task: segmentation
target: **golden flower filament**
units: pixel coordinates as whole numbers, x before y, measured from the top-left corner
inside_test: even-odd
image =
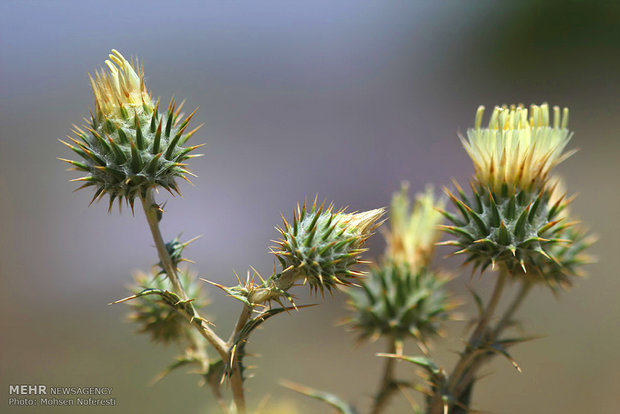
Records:
[[[94,77],[89,75],[95,99],[97,115],[112,118],[125,118],[135,112],[140,113],[144,110],[149,116],[153,109],[153,103],[150,95],[145,87],[143,70],[137,61],[131,63],[125,59],[121,53],[113,49],[109,56],[110,60],[105,60],[108,72],[103,69],[96,71]]]
[[[530,111],[522,106],[495,107],[493,111],[487,128],[481,128],[484,107],[480,106],[476,112],[475,128],[467,130],[467,139],[461,138],[464,147],[473,161],[478,181],[489,188],[497,194],[505,183],[511,188],[526,189],[544,185],[551,169],[573,153],[562,153],[573,134],[567,129],[568,119],[568,109],[561,110],[557,106],[553,108],[553,122],[551,123],[548,105],[543,104],[539,106],[532,105]]]
[[[407,187],[405,184],[400,191],[393,196],[391,207],[391,231],[386,235],[387,243],[387,257],[396,262],[409,264],[413,270],[428,265],[432,257],[435,243],[440,235],[437,229],[443,218],[437,208],[443,208],[444,203],[435,201],[431,186],[423,193],[417,195],[413,209],[409,212],[409,199],[407,195]]]

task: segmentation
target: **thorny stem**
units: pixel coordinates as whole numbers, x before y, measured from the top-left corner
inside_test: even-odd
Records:
[[[512,320],[513,317],[525,298],[531,290],[533,284],[529,282],[523,282],[518,293],[510,304],[493,330],[493,338],[498,338],[502,332],[509,324]],[[475,374],[482,365],[493,356],[487,354],[476,359],[471,365],[467,372],[463,375],[460,388],[466,389],[470,386]],[[457,390],[457,394],[461,394],[460,390]]]
[[[252,313],[252,307],[244,305],[240,315],[238,319],[234,329],[226,345],[230,348],[233,344],[236,336],[246,324],[250,318]]]
[[[233,368],[231,375],[231,386],[237,410],[240,414],[245,412],[246,409],[242,375],[240,367],[241,360],[240,362],[236,354],[231,362]],[[244,305],[234,329],[227,343],[228,350],[232,348],[237,335],[249,320],[252,314],[252,307],[250,306]]]
[[[227,349],[231,349],[237,335],[243,328],[252,316],[253,306],[262,304],[272,298],[272,293],[269,289],[263,288],[248,298],[252,306],[244,305],[236,323],[235,327],[229,338],[228,342],[226,343]],[[242,375],[240,367],[241,362],[237,358],[236,354],[230,362],[232,367],[231,380],[231,387],[237,410],[239,414],[242,414],[246,412],[245,400]],[[273,282],[276,287],[283,290],[289,289],[294,283],[294,279],[295,275],[291,272],[284,272]]]
[[[149,189],[141,200],[144,211],[158,254],[159,258],[168,277],[172,285],[173,291],[184,300],[189,299],[179,280],[176,269],[167,250],[159,227],[158,206],[155,202],[153,195],[153,190]],[[192,314],[184,315],[199,332],[216,350],[225,361],[228,354],[226,344],[209,326],[205,319],[200,316],[194,307],[192,303],[189,303]]]
[[[230,411],[224,399],[220,389],[219,384],[215,384],[211,383],[210,386],[214,395],[215,395],[217,402],[221,409],[223,413],[228,414],[230,414]]]
[[[230,363],[232,367],[231,378],[231,387],[236,409],[238,414],[244,414],[246,411],[245,399],[242,374],[240,367],[241,361],[238,360],[238,355],[236,354],[231,357]],[[250,318],[252,313],[252,307],[244,305],[234,329],[226,345],[228,349],[232,349],[236,337],[239,332],[245,325]]]
[[[462,380],[475,356],[486,332],[487,327],[496,309],[507,278],[507,271],[502,269],[499,275],[490,299],[482,314],[479,319],[477,324],[469,339],[466,350],[462,354],[453,371],[449,378],[446,391],[447,393],[458,401],[459,399],[456,391],[463,385]],[[429,410],[429,414],[440,414],[444,413],[444,402],[442,398],[441,392],[437,392],[434,396]]]
[[[167,250],[159,227],[158,206],[155,202],[153,195],[153,190],[149,189],[141,199],[145,215],[153,237],[159,258],[176,294],[184,300],[188,300],[187,294],[181,284],[177,274],[177,271]],[[228,359],[228,346],[208,325],[205,319],[201,317],[191,302],[190,307],[191,314],[188,313],[184,315],[198,331],[216,350],[224,362]],[[243,391],[242,381],[239,368],[235,367],[233,371],[233,377],[231,381],[235,403],[239,414],[245,414],[245,402]],[[222,405],[222,398],[219,390],[212,387],[218,401]]]
[[[240,367],[240,364],[233,360],[233,368],[231,376],[231,387],[235,404],[237,414],[246,414],[246,407],[244,391],[243,384],[243,380]]]
[[[507,308],[499,322],[497,324],[493,332],[496,338],[511,321],[514,315],[522,303],[525,298],[531,290],[533,283],[529,282],[523,282],[517,295],[513,300],[509,307]]]
[[[159,227],[158,211],[158,207],[154,200],[153,194],[153,190],[149,189],[146,193],[145,197],[141,198],[142,204],[147,221],[149,225],[158,255],[166,274],[172,285],[174,293],[178,295],[184,300],[188,300],[186,293],[183,288],[178,277],[176,269],[168,252]]]
[[[392,394],[396,389],[395,379],[394,378],[394,371],[396,359],[392,358],[385,358],[385,362],[382,380],[381,379],[380,387],[375,397],[372,409],[371,414],[380,414],[385,408]],[[392,354],[396,353],[396,341],[392,338],[388,338],[389,341],[387,353]]]
[[[479,345],[487,327],[499,302],[500,297],[505,285],[507,274],[506,270],[502,269],[499,276],[488,304],[480,318],[476,327],[470,338],[468,345],[471,347],[475,347]]]

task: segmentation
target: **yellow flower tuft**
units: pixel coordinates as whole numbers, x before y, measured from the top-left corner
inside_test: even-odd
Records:
[[[128,62],[121,53],[113,49],[105,63],[108,68],[108,73],[103,69],[96,71],[94,77],[89,75],[95,99],[97,117],[114,118],[126,118],[126,114],[140,113],[144,111],[149,116],[153,110],[153,101],[145,86],[143,70],[137,61]]]
[[[445,204],[442,200],[434,200],[433,188],[429,186],[425,192],[416,195],[416,202],[410,213],[410,202],[407,194],[408,186],[405,182],[402,187],[400,192],[394,194],[391,204],[391,231],[386,234],[387,248],[387,258],[398,263],[406,263],[414,270],[427,266],[432,258],[435,244],[439,237],[437,227],[443,220],[442,214],[437,210],[443,208]]]
[[[382,208],[356,213],[336,213],[334,220],[361,236],[365,239],[370,236],[373,231],[383,222],[379,220],[386,211]]]
[[[548,105],[543,103],[541,106],[532,105],[528,115],[528,110],[521,106],[495,107],[492,114],[487,128],[480,128],[485,107],[480,106],[476,112],[475,128],[467,130],[467,139],[461,138],[464,147],[473,161],[478,181],[491,189],[498,194],[505,183],[511,188],[526,189],[543,186],[546,181],[550,170],[573,153],[562,153],[573,134],[567,129],[569,109],[565,107],[562,114],[558,106],[553,107],[553,124],[550,124],[550,117]]]

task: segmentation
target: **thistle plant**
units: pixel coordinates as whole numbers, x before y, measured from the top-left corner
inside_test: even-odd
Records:
[[[450,278],[433,268],[432,263],[435,243],[439,235],[436,227],[443,219],[437,208],[443,207],[443,201],[435,201],[432,188],[421,194],[417,195],[414,207],[411,211],[406,185],[392,197],[390,217],[391,228],[386,234],[387,249],[381,264],[373,267],[369,276],[362,284],[363,290],[350,290],[350,307],[352,311],[351,323],[354,330],[358,331],[360,338],[384,337],[388,343],[387,354],[403,355],[404,340],[411,338],[425,354],[428,354],[428,342],[441,332],[441,324],[451,317],[451,311],[455,304],[444,289],[444,285]],[[407,384],[394,378],[394,359],[386,359],[379,391],[376,393],[371,413],[380,413],[386,405],[391,394],[398,389],[399,384]]]
[[[458,197],[446,190],[458,213],[443,212],[451,224],[442,228],[454,238],[440,244],[457,247],[456,255],[466,255],[465,264],[470,263],[482,272],[489,267],[498,271],[493,292],[487,304],[483,305],[481,299],[476,295],[479,313],[467,344],[450,375],[436,376],[428,402],[428,413],[465,413],[471,410],[470,404],[477,373],[482,365],[495,355],[504,355],[520,370],[506,349],[528,338],[504,338],[503,333],[513,322],[514,315],[533,286],[539,284],[547,286],[557,292],[570,284],[571,278],[579,274],[579,267],[590,260],[583,252],[594,240],[570,218],[567,207],[570,201],[550,175],[552,169],[575,151],[564,152],[572,134],[568,129],[568,109],[553,108],[552,119],[547,103],[539,106],[533,104],[529,111],[521,106],[497,107],[493,110],[487,128],[481,127],[485,107],[478,107],[474,128],[467,131],[467,138],[461,138],[464,147],[474,162],[475,176],[471,182],[471,193],[468,197],[455,181]],[[518,292],[497,322],[492,322],[508,278],[519,287]]]
[[[412,386],[412,382],[395,378],[395,357],[403,357],[405,341],[412,340],[426,356],[430,341],[442,332],[441,325],[453,316],[452,311],[456,303],[443,287],[450,278],[444,273],[435,269],[432,265],[435,244],[440,234],[437,227],[444,219],[438,209],[444,206],[444,200],[436,200],[431,187],[416,196],[414,207],[410,206],[407,183],[392,198],[390,213],[390,231],[385,231],[386,249],[384,257],[377,265],[371,266],[369,273],[360,283],[361,288],[346,289],[349,296],[348,306],[351,314],[345,321],[357,333],[358,341],[383,339],[386,343],[386,353],[381,355],[390,357],[385,360],[382,376],[370,410],[373,414],[385,411],[391,397],[401,387]],[[355,408],[335,395],[292,383],[284,383],[288,388],[331,405],[343,413],[357,413]]]
[[[138,325],[138,332],[147,334],[156,342],[178,344],[182,352],[160,377],[175,369],[185,366],[197,368],[202,384],[210,387],[223,413],[247,413],[244,390],[245,350],[250,334],[269,318],[282,312],[303,307],[295,304],[290,290],[300,284],[308,284],[313,291],[332,291],[341,286],[350,286],[363,275],[357,268],[367,239],[379,224],[383,208],[360,213],[351,213],[317,204],[298,206],[290,225],[285,219],[280,232],[282,237],[273,253],[282,267],[264,280],[256,270],[254,276],[229,287],[214,283],[242,303],[242,311],[227,341],[216,333],[214,325],[201,314],[206,302],[201,292],[204,281],[199,281],[187,270],[180,270],[184,248],[189,244],[176,238],[166,242],[158,227],[164,215],[162,204],[156,202],[154,192],[162,188],[173,194],[180,194],[177,178],[188,180],[187,161],[200,155],[193,152],[203,144],[188,146],[188,141],[201,126],[186,132],[195,111],[185,118],[175,100],[171,100],[166,112],[159,112],[159,100],[154,101],[146,88],[142,66],[136,61],[128,61],[115,49],[106,62],[107,70],[97,71],[90,79],[95,99],[95,111],[83,127],[74,126],[75,137],[69,137],[71,142],[61,141],[79,156],[79,160],[60,159],[86,175],[73,180],[82,183],[79,189],[93,187],[95,192],[90,204],[109,195],[109,211],[116,199],[121,207],[124,201],[133,211],[136,198],[141,202],[158,254],[158,261],[150,274],[138,274],[131,296],[113,303],[128,302],[132,309],[130,320]],[[220,388],[224,382],[231,386],[233,401],[228,403]],[[268,306],[275,301],[280,307]],[[286,300],[292,306],[283,306]]]
[[[159,189],[180,195],[179,179],[190,181],[188,163],[202,144],[189,145],[189,141],[201,125],[186,133],[196,111],[185,117],[174,98],[163,112],[145,86],[143,69],[137,60],[128,61],[115,49],[103,69],[90,76],[96,107],[83,127],[74,126],[69,142],[62,141],[79,159],[61,159],[83,175],[73,180],[95,190],[90,204],[108,196],[109,212],[115,201],[134,210],[135,200],[140,201],[158,256],[149,273],[137,273],[130,296],[112,303],[127,302],[131,309],[128,319],[155,342],[175,346],[180,353],[156,380],[181,367],[191,367],[202,385],[210,388],[223,414],[248,413],[245,396],[247,347],[252,333],[274,315],[308,306],[294,303],[294,287],[307,284],[313,294],[344,290],[348,298],[348,327],[356,333],[358,341],[381,340],[387,350],[379,355],[384,365],[377,390],[367,408],[371,414],[385,413],[397,391],[422,390],[424,408],[412,406],[413,413],[454,414],[471,412],[474,387],[482,367],[496,355],[505,356],[520,370],[507,349],[529,338],[506,336],[504,332],[514,325],[514,316],[534,286],[546,286],[558,295],[582,274],[581,266],[591,260],[585,251],[594,240],[572,217],[562,179],[551,175],[554,167],[575,152],[565,150],[573,134],[568,129],[568,110],[544,105],[495,107],[486,128],[482,125],[485,108],[478,108],[473,126],[461,140],[475,167],[468,193],[455,181],[455,192],[444,189],[454,208],[446,208],[446,199],[437,199],[431,187],[416,196],[412,207],[406,184],[392,198],[385,252],[374,265],[362,259],[365,242],[381,223],[383,208],[353,214],[315,202],[300,204],[278,229],[280,236],[271,249],[276,265],[266,278],[252,268],[244,279],[238,277],[230,284],[208,282],[239,302],[242,310],[226,338],[205,314],[212,313],[204,292],[210,285],[185,266],[184,249],[193,240],[164,239],[158,225],[165,216],[163,204],[154,198]],[[471,291],[478,309],[465,345],[451,371],[432,358],[436,338],[443,334],[443,323],[454,318],[455,301],[445,285],[454,279],[433,262],[435,245],[453,246],[453,255],[463,256],[474,272],[495,272],[482,280],[495,285],[488,301]],[[336,411],[347,414],[358,413],[358,408],[331,393],[287,382],[286,387],[329,404]],[[397,378],[395,365],[400,359],[422,369],[422,378]],[[504,306],[499,306],[507,283],[518,286],[516,295]],[[442,229],[450,238],[438,243]],[[230,387],[232,399],[224,392],[223,385]],[[288,404],[283,412],[295,412]]]
[[[431,266],[435,243],[439,234],[436,227],[442,220],[442,216],[436,209],[442,202],[436,202],[431,188],[416,197],[415,206],[410,210],[407,185],[392,197],[390,219],[391,229],[385,232],[387,246],[385,256],[379,265],[371,267],[370,275],[361,283],[362,289],[351,289],[347,291],[350,297],[349,305],[352,313],[349,321],[360,340],[387,337],[393,343],[390,347],[401,353],[405,339],[412,338],[424,349],[427,341],[441,332],[441,324],[449,315],[449,311],[453,306],[442,286],[450,279]]]
[[[475,125],[461,141],[474,163],[475,173],[468,195],[455,180],[456,195],[446,188],[446,193],[457,212],[447,211],[442,202],[434,202],[431,192],[418,196],[416,205],[410,214],[405,188],[393,197],[390,214],[391,228],[386,234],[387,247],[385,256],[361,284],[363,289],[349,291],[352,314],[349,320],[361,339],[385,337],[388,341],[388,352],[377,356],[387,358],[379,388],[370,407],[370,413],[376,414],[388,411],[388,400],[396,390],[414,389],[423,392],[424,405],[412,405],[412,412],[432,414],[461,414],[472,412],[472,395],[480,369],[496,355],[504,355],[520,372],[520,367],[508,353],[509,348],[530,338],[505,336],[504,332],[514,324],[514,316],[533,287],[542,284],[558,294],[571,285],[574,277],[582,275],[581,267],[592,259],[584,252],[595,240],[571,218],[568,206],[571,200],[566,195],[560,178],[550,176],[551,170],[575,151],[564,152],[572,134],[568,129],[568,109],[553,108],[552,119],[548,106],[534,104],[529,111],[521,106],[495,107],[487,128],[482,127],[484,108],[480,107],[476,114]],[[489,269],[498,273],[488,280],[496,284],[487,304],[472,290],[479,314],[473,319],[469,338],[454,368],[450,371],[434,360],[427,344],[438,333],[441,322],[451,317],[453,305],[444,289],[446,279],[430,265],[438,227],[451,237],[437,244],[456,248],[452,255],[465,255],[465,264],[482,273]],[[288,388],[331,405],[339,412],[349,414],[358,412],[355,407],[333,394],[287,382]],[[400,359],[422,369],[422,381],[396,380],[393,363]],[[517,294],[507,303],[501,316],[495,317],[507,282],[518,285]],[[403,353],[403,341],[411,337],[423,354],[410,356]],[[449,224],[440,224],[444,217]]]

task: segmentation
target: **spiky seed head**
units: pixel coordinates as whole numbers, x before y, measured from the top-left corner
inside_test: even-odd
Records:
[[[437,209],[443,209],[446,203],[442,200],[436,201],[433,192],[433,188],[429,186],[424,193],[417,194],[414,206],[410,210],[410,201],[408,195],[408,183],[403,183],[400,191],[394,194],[391,201],[390,220],[391,229],[386,232],[387,251],[385,256],[395,263],[407,263],[412,270],[428,266],[432,258],[435,244],[440,234],[437,230],[437,226],[442,222],[443,216]]]
[[[334,211],[332,206],[326,207],[317,205],[316,201],[310,208],[306,203],[294,213],[292,225],[285,220],[283,227],[278,229],[282,237],[272,249],[272,253],[278,258],[287,277],[294,275],[293,281],[303,280],[308,283],[313,290],[331,290],[338,285],[350,285],[362,274],[351,268],[359,262],[364,243],[378,225],[380,217],[385,213],[382,208],[359,213],[346,213],[342,210]]]
[[[72,181],[82,182],[81,188],[93,186],[96,190],[92,201],[98,200],[107,194],[110,199],[110,209],[114,200],[124,200],[133,206],[135,197],[144,197],[149,189],[161,187],[171,192],[179,192],[176,177],[188,180],[187,176],[192,174],[186,167],[186,160],[196,156],[189,154],[202,145],[186,147],[186,143],[199,127],[190,132],[185,132],[195,111],[181,122],[183,116],[173,99],[164,114],[159,112],[158,103],[154,104],[145,86],[142,68],[137,63],[129,63],[118,51],[114,50],[106,62],[108,72],[102,69],[90,77],[95,99],[95,113],[84,127],[74,127],[75,137],[69,137],[71,142],[62,142],[81,157],[80,161],[61,159],[72,165],[73,169],[86,174]]]
[[[407,184],[403,183],[401,190],[393,195],[391,204],[390,217],[391,229],[385,232],[387,246],[385,256],[380,265],[372,267],[368,276],[360,282],[362,289],[346,289],[350,299],[348,303],[353,313],[349,321],[362,339],[389,336],[400,341],[412,336],[423,342],[439,332],[441,322],[449,317],[453,305],[443,287],[448,279],[434,271],[430,266],[436,241],[439,235],[437,226],[443,219],[440,210],[446,203],[435,200],[432,187],[428,187],[425,192],[416,195],[414,206],[411,210]]]
[[[503,186],[526,190],[542,187],[546,181],[550,170],[556,165],[572,154],[563,152],[573,133],[567,130],[569,109],[564,107],[562,114],[558,106],[553,107],[553,119],[551,119],[547,103],[538,106],[533,104],[529,110],[521,106],[495,106],[486,129],[481,127],[484,110],[483,105],[478,108],[475,120],[475,127],[467,130],[467,139],[461,138],[464,147],[473,161],[476,173],[476,178],[482,186],[489,187],[495,195],[499,194]]]
[[[526,273],[519,269],[513,276],[519,279],[525,279],[531,282],[547,284],[554,292],[560,292],[565,290],[572,286],[574,277],[584,277],[583,265],[594,263],[594,258],[585,251],[596,242],[596,238],[588,233],[585,229],[577,225],[563,229],[558,232],[558,237],[565,241],[560,243],[554,244],[549,247],[549,256],[556,260],[548,260],[544,257],[538,257],[538,263],[529,266],[530,272]]]
[[[561,246],[571,251],[571,245],[580,239],[589,240],[581,232],[575,233],[566,231],[573,223],[568,220],[566,195],[550,177],[550,170],[570,155],[563,152],[572,134],[567,130],[568,108],[561,115],[559,107],[554,107],[551,123],[548,106],[544,104],[540,106],[532,105],[530,112],[521,106],[495,107],[487,128],[481,128],[483,106],[478,109],[474,129],[468,130],[468,140],[461,141],[474,162],[476,175],[472,183],[472,194],[469,198],[456,182],[458,197],[447,191],[453,203],[460,212],[461,217],[443,212],[453,224],[443,229],[457,238],[442,243],[457,247],[455,254],[466,254],[466,263],[471,263],[483,270],[497,264],[506,268],[513,274],[534,274],[551,285],[566,281],[566,275],[571,273],[557,256],[558,253],[567,254]]]
[[[138,332],[148,334],[153,341],[166,344],[171,343],[183,343],[191,336],[191,328],[184,317],[158,295],[144,295],[127,302],[131,308],[129,320],[138,325]],[[138,294],[147,289],[157,289],[171,291],[171,287],[167,278],[161,275],[153,275],[139,272],[134,275],[135,283],[131,290],[134,294]],[[201,284],[197,282],[195,275],[183,270],[179,275],[180,280],[186,292],[189,299],[193,299],[193,305],[197,308],[203,307],[208,303],[201,289]]]
[[[450,318],[450,311],[456,306],[444,289],[444,285],[448,279],[426,267],[418,267],[414,269],[406,262],[397,263],[386,260],[380,267],[373,267],[361,284],[362,289],[346,289],[349,296],[348,306],[353,313],[348,321],[359,334],[359,340],[386,336],[401,340],[411,337],[424,343],[440,332],[442,322]]]
[[[180,237],[176,237],[170,241],[165,243],[165,246],[172,263],[175,269],[178,269],[181,262],[185,261],[189,262],[191,261],[183,257],[183,250],[193,241],[197,238],[191,240],[187,242],[181,242],[179,238]],[[159,274],[165,274],[166,272],[164,265],[160,262],[156,264],[159,269]]]
[[[572,286],[574,277],[584,276],[581,266],[594,262],[594,258],[585,252],[597,239],[578,223],[570,219],[571,214],[568,205],[570,201],[565,201],[566,195],[564,181],[558,177],[551,177],[550,182],[550,192],[548,204],[548,208],[557,210],[556,220],[560,220],[557,225],[554,238],[557,243],[549,243],[548,250],[548,257],[538,257],[537,263],[519,269],[513,274],[516,278],[523,279],[536,283],[545,283],[554,291],[562,291]],[[548,261],[549,257],[553,259]]]
[[[482,271],[491,266],[498,265],[505,268],[512,274],[525,280],[545,282],[554,289],[569,284],[568,277],[578,273],[576,267],[588,260],[581,252],[593,242],[582,230],[574,229],[576,222],[570,220],[567,207],[570,201],[566,199],[566,194],[559,192],[560,185],[548,185],[537,191],[520,190],[515,193],[508,192],[505,187],[498,196],[478,183],[472,183],[472,197],[466,196],[462,189],[457,186],[459,197],[447,191],[455,207],[460,211],[460,215],[445,214],[452,223],[442,229],[456,238],[441,243],[458,248],[454,254],[466,256],[466,263],[472,263],[475,271],[478,267]]]
[[[130,63],[121,53],[114,49],[105,62],[108,72],[103,69],[96,71],[94,77],[89,75],[95,99],[95,107],[97,119],[113,119],[120,120],[124,118],[123,111],[130,113],[138,112],[142,115],[150,116],[153,110],[153,101],[145,86],[143,70],[137,60]]]

